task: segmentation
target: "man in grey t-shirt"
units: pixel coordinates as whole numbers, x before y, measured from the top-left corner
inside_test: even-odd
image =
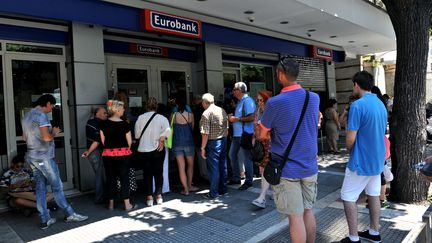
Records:
[[[23,137],[27,145],[27,160],[33,170],[33,174],[36,181],[36,193],[37,207],[41,220],[41,229],[45,229],[56,222],[56,219],[51,217],[47,208],[46,195],[46,183],[50,184],[57,205],[65,212],[65,222],[77,222],[86,220],[88,217],[75,213],[71,206],[66,200],[63,192],[63,188],[59,173],[58,167],[54,159],[55,155],[54,153],[55,149],[54,138],[61,132],[58,127],[52,127],[47,114],[51,112],[56,103],[54,96],[47,94],[41,96],[36,102],[36,107],[27,113],[23,119],[22,123],[23,131]]]

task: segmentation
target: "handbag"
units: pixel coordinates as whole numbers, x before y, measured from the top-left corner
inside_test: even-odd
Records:
[[[243,131],[242,135],[241,136],[240,145],[243,149],[250,150],[251,150],[253,146],[252,145],[253,134],[249,134],[249,133]]]
[[[170,123],[170,135],[168,137],[166,141],[166,147],[170,149],[172,148],[173,140],[174,129],[173,128],[175,116],[175,112],[172,116]]]
[[[252,149],[253,145],[252,146],[253,133],[247,133],[244,129],[244,122],[242,122],[242,133],[240,141],[240,145],[243,149],[250,150]],[[246,117],[245,113],[244,104],[243,102],[242,113],[242,117]]]
[[[264,158],[264,147],[261,141],[255,140],[255,143],[252,148],[250,152],[250,157],[253,162],[257,163],[261,163]]]
[[[279,185],[282,171],[288,159],[288,157],[293,145],[303,119],[309,102],[309,91],[306,90],[306,95],[304,103],[300,117],[294,132],[288,145],[283,156],[273,153],[270,154],[270,159],[264,170],[263,175],[269,184],[274,185]]]

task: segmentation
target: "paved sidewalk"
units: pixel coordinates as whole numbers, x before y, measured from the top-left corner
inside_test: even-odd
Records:
[[[137,199],[140,206],[137,210],[127,213],[120,208],[110,212],[103,205],[93,205],[91,194],[69,199],[77,212],[89,215],[90,220],[80,223],[62,223],[62,213],[58,211],[53,214],[59,221],[46,230],[39,230],[38,225],[38,218],[36,213],[29,218],[13,212],[0,213],[0,242],[133,242],[246,242],[289,242],[288,221],[277,212],[273,200],[268,200],[268,205],[266,209],[258,209],[250,203],[258,196],[260,181],[256,180],[253,188],[246,191],[239,191],[235,187],[231,187],[228,194],[215,200],[208,200],[203,198],[204,190],[193,195],[185,196],[178,193],[170,193],[164,196],[165,201],[162,206],[144,207],[145,203],[144,196],[140,195]],[[347,235],[347,227],[343,211],[339,190],[343,180],[344,163],[346,156],[342,155],[324,156],[325,160],[320,161],[320,168],[317,203],[315,209],[318,227],[317,242],[327,242],[339,240]],[[382,211],[383,215],[381,223],[383,227],[384,242],[401,242],[406,238],[417,233],[419,222],[426,207],[405,205],[394,205],[392,209],[386,209]],[[365,228],[368,216],[363,203],[359,212],[360,227]]]

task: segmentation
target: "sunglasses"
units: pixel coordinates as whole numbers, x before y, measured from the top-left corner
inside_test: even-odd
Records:
[[[259,98],[255,100],[258,102],[264,102],[264,100],[263,99],[259,99]]]
[[[282,67],[285,72],[286,72],[286,60],[290,60],[294,58],[294,56],[292,55],[284,55],[286,56],[282,56],[279,62],[280,66]]]

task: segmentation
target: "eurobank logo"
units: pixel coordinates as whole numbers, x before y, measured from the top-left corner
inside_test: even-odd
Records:
[[[146,9],[147,10],[143,10],[141,17],[141,25],[145,31],[149,31],[162,33],[181,36],[185,37],[196,38],[202,38],[202,30],[201,21],[195,20],[174,15]]]
[[[332,60],[333,58],[333,51],[330,49],[316,46],[312,46],[311,49],[313,59],[314,58],[326,60]]]

